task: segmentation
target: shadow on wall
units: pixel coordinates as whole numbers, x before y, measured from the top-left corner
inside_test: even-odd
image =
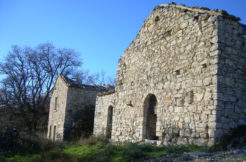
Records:
[[[210,135],[216,137],[216,142],[225,134],[229,133],[230,130],[239,126],[240,125],[246,125],[246,83],[245,85],[246,77],[246,50],[245,46],[246,40],[246,27],[238,23],[229,23],[230,20],[219,17],[218,20],[218,41],[218,61],[217,84],[217,95],[216,118],[215,120],[216,124],[214,134]]]
[[[64,140],[76,140],[82,137],[87,137],[91,135],[93,131],[94,120],[95,106],[91,105],[87,105],[87,106],[82,107],[84,108],[77,109],[74,111],[65,112],[69,114],[66,115],[66,117],[72,119],[70,120],[65,120],[66,123],[63,125],[65,125],[64,130]]]

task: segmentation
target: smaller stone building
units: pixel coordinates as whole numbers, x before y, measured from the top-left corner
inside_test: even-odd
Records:
[[[59,75],[55,83],[52,94],[50,104],[50,108],[49,117],[47,138],[60,141],[65,140],[72,138],[76,135],[85,135],[92,132],[93,128],[93,123],[95,106],[96,96],[98,92],[102,92],[109,89],[102,86],[90,85],[78,84],[74,81],[62,75]],[[85,129],[87,130],[80,130]]]

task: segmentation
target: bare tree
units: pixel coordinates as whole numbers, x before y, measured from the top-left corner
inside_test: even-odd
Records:
[[[113,78],[109,76],[108,76],[106,80],[106,83],[111,86],[115,86],[115,78]]]
[[[12,49],[7,56],[4,62],[0,62],[0,73],[5,77],[1,82],[2,92],[0,96],[0,100],[1,104],[5,105],[9,108],[19,111],[24,120],[26,125],[30,131],[30,132],[34,133],[36,129],[39,120],[39,116],[45,113],[45,109],[49,103],[49,97],[51,93],[54,83],[58,75],[61,73],[64,75],[68,75],[83,63],[78,58],[78,54],[74,50],[70,49],[58,49],[54,47],[51,43],[46,43],[42,44],[35,48],[25,47],[27,48],[22,48],[18,46],[13,46]]]
[[[81,70],[79,71],[78,71],[72,74],[72,77],[78,82],[76,83],[85,84],[90,84],[103,85],[107,84],[106,85],[114,86],[115,84],[115,82],[113,78],[105,75],[107,74],[103,71],[99,72],[100,73],[90,74],[89,70]]]

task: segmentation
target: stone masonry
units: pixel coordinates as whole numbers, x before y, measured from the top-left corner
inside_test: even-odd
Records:
[[[99,94],[101,95],[98,95],[96,103],[95,117],[94,120],[94,129],[93,133],[98,135],[103,134],[107,135],[107,126],[108,120],[109,108],[110,106],[114,108],[115,106],[115,95],[114,91],[110,91],[110,92]],[[104,106],[107,105],[107,107]]]
[[[50,105],[48,128],[47,138],[60,141],[68,139],[68,137],[75,122],[75,117],[77,112],[82,109],[89,108],[94,110],[96,100],[96,96],[98,93],[106,90],[106,88],[99,86],[92,86],[88,85],[78,84],[72,80],[62,75],[59,75],[54,86],[51,98]],[[93,128],[93,122],[91,126]],[[79,114],[82,115],[84,114]]]
[[[140,141],[155,141],[160,144],[181,144],[212,145],[223,135],[229,132],[230,129],[246,123],[246,34],[246,27],[239,22],[240,19],[222,10],[210,10],[206,8],[196,7],[188,7],[171,3],[171,4],[157,6],[145,21],[141,29],[136,37],[125,51],[119,61],[117,71],[115,93],[104,93],[97,96],[94,127],[94,135],[106,134],[106,130],[111,129],[112,132],[110,137],[112,141],[120,142],[129,141],[135,142]],[[108,113],[110,107],[113,107],[111,126],[108,123],[109,114]]]

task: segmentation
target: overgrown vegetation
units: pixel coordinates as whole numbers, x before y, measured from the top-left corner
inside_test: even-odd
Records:
[[[21,138],[16,141],[15,145],[15,149],[8,152],[4,154],[0,154],[0,161],[16,161],[20,162],[29,161],[36,161],[34,162],[43,161],[99,161],[97,162],[104,161],[131,161],[140,160],[147,157],[158,157],[163,155],[167,153],[181,153],[185,152],[202,150],[203,151],[209,151],[209,149],[204,147],[192,146],[180,146],[164,147],[160,147],[149,144],[126,143],[121,145],[109,143],[106,138],[100,137],[91,137],[86,139],[82,139],[76,142],[71,143],[62,143],[52,142],[45,139],[37,138],[32,138],[28,137],[28,139]]]
[[[220,144],[216,145],[212,147],[203,147],[191,145],[185,145],[171,146],[167,147],[163,146],[159,147],[154,145],[148,144],[135,143],[115,144],[109,143],[107,139],[103,137],[90,137],[85,139],[81,139],[75,142],[65,142],[61,143],[57,142],[52,142],[46,139],[36,136],[32,136],[25,134],[20,134],[14,130],[8,130],[0,131],[0,161],[7,161],[20,162],[33,161],[37,162],[46,161],[64,161],[62,162],[71,161],[77,162],[84,161],[106,162],[115,161],[113,162],[121,161],[125,162],[130,161],[141,161],[162,156],[166,154],[181,154],[185,152],[192,152],[197,151],[208,152],[221,151],[226,150],[228,146],[235,148],[239,147],[243,144],[244,145],[246,140],[245,135],[246,126],[241,126],[236,129],[232,130],[231,134],[224,137]]]

